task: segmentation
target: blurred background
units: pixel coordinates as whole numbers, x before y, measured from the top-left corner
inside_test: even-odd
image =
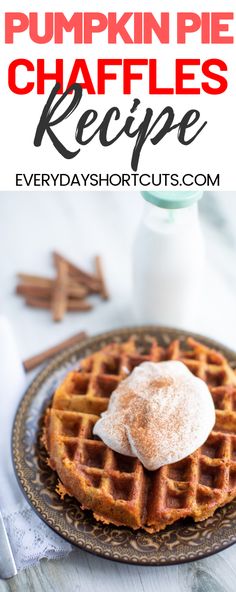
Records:
[[[7,316],[13,327],[22,359],[32,355],[83,329],[91,335],[121,326],[133,325],[138,322],[134,314],[134,303],[135,295],[132,289],[131,258],[133,241],[143,208],[143,200],[139,192],[69,193],[0,193],[0,284],[1,288],[0,297],[1,313]],[[201,225],[203,230],[207,253],[207,272],[197,312],[184,328],[213,337],[236,349],[236,191],[224,193],[206,193],[199,204]],[[58,251],[88,271],[93,272],[94,256],[101,254],[106,282],[111,297],[106,302],[95,296],[91,297],[95,307],[87,313],[67,313],[62,323],[53,323],[48,310],[32,309],[26,306],[23,299],[16,295],[17,273],[22,272],[32,274],[53,276],[52,250]],[[140,325],[146,319],[138,318]]]

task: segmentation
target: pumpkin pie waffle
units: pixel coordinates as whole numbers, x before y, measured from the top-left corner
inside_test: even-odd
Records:
[[[48,452],[48,461],[52,469],[56,471],[60,480],[57,490],[61,496],[68,494],[77,498],[84,508],[92,510],[95,518],[104,522],[127,526],[135,529],[142,528],[155,533],[181,518],[191,517],[197,522],[212,515],[218,507],[222,506],[236,497],[236,374],[223,355],[190,338],[185,343],[175,340],[166,348],[160,346],[156,340],[150,337],[144,348],[135,337],[124,343],[112,343],[81,361],[79,370],[70,372],[54,394],[52,405],[46,414],[43,440]],[[206,381],[211,391],[216,411],[216,423],[206,442],[192,454],[180,461],[151,472],[145,469],[138,459],[118,454],[109,448],[93,434],[93,427],[102,412],[107,409],[110,395],[121,381],[138,365],[145,361],[159,361],[163,360],[180,360],[196,375]]]

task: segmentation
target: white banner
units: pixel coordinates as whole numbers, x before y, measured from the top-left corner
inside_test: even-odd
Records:
[[[0,190],[40,190],[131,190],[135,188],[182,189],[196,188],[226,190],[234,189],[235,151],[235,116],[236,77],[235,46],[236,30],[233,0],[186,1],[150,1],[145,4],[139,1],[122,0],[118,3],[108,0],[98,3],[94,0],[82,2],[50,0],[45,4],[37,0],[30,7],[26,0],[3,0],[0,18],[1,72],[1,108],[0,112],[1,150]],[[55,83],[57,87],[63,94],[56,94]]]

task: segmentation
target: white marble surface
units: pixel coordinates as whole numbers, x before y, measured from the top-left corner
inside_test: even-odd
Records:
[[[142,209],[142,202],[139,194],[106,193],[22,194],[0,193],[0,308],[13,324],[22,359],[39,351],[82,329],[92,334],[116,327],[135,323],[132,310],[130,271],[130,259],[133,237]],[[58,589],[56,583],[59,577],[61,591],[66,589],[69,580],[73,591],[110,589],[115,587],[117,591],[135,587],[137,591],[167,590],[172,591],[209,591],[235,590],[236,574],[235,566],[236,546],[216,556],[191,565],[168,568],[141,568],[119,565],[96,558],[77,550],[60,564],[43,561],[39,567],[31,568],[27,573],[16,577],[14,585],[0,583],[0,590],[20,589],[37,590]],[[201,204],[201,214],[208,254],[208,274],[198,316],[187,328],[213,337],[236,349],[236,192],[216,194],[206,194]],[[54,248],[59,250],[88,268],[92,270],[92,256],[98,253],[102,255],[111,298],[110,302],[101,302],[95,298],[96,306],[92,312],[85,314],[69,314],[62,324],[53,324],[47,311],[32,310],[25,307],[21,298],[15,296],[16,273],[20,271],[47,274],[53,273],[50,253]]]
[[[135,323],[132,308],[130,261],[133,237],[142,211],[142,201],[138,193],[128,194],[116,193],[58,194],[32,193],[22,194],[0,193],[0,277],[1,284],[0,303],[1,309],[13,323],[19,347],[23,358],[64,338],[83,328],[92,334],[115,327]],[[208,269],[207,280],[198,315],[187,328],[199,331],[219,339],[232,347],[236,347],[235,338],[236,309],[235,305],[236,283],[235,257],[236,249],[236,192],[225,194],[207,194],[201,204],[201,216],[203,222],[208,255]],[[62,324],[52,324],[48,312],[26,308],[22,299],[15,296],[16,273],[20,271],[43,274],[54,274],[50,254],[53,249],[58,249],[92,271],[93,254],[100,253],[103,259],[107,281],[111,295],[111,300],[104,303],[95,298],[96,306],[92,312],[84,314],[69,313]]]

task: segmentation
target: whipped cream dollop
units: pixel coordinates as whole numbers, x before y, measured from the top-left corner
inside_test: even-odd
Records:
[[[215,423],[215,409],[210,392],[205,382],[193,375],[183,363],[178,361],[166,361],[157,363],[151,362],[145,362],[135,368],[127,378],[120,382],[116,390],[112,393],[107,410],[95,424],[93,433],[101,438],[105,444],[115,451],[124,455],[137,457],[148,470],[155,470],[164,465],[179,461],[192,453],[205,442]]]

